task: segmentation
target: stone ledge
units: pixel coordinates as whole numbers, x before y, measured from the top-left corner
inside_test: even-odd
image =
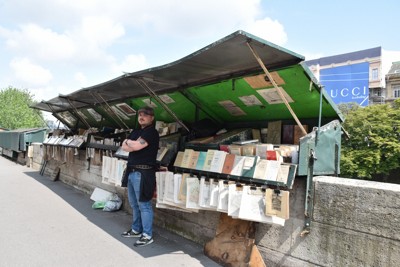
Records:
[[[400,185],[352,179],[332,177],[316,177],[314,180],[314,206],[313,221],[365,233],[397,240],[400,240],[400,233],[399,229],[400,219]]]

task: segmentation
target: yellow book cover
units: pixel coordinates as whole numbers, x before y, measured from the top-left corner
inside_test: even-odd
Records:
[[[191,154],[191,156],[189,162],[188,168],[191,169],[196,169],[197,162],[199,158],[200,151],[193,151]]]
[[[191,156],[194,151],[193,149],[185,149],[182,162],[181,165],[182,168],[187,168],[189,167],[189,163],[191,158]]]
[[[176,158],[173,165],[175,167],[181,167],[182,162],[184,153],[183,151],[178,151]]]
[[[242,146],[238,145],[229,145],[229,153],[231,154],[240,155],[238,156],[242,155]]]
[[[217,150],[209,149],[207,152],[205,162],[203,167],[203,171],[210,171],[211,165],[211,163],[213,159],[214,155]]]
[[[276,193],[273,189],[267,188],[269,189],[266,189],[265,199],[266,207],[265,214],[270,216],[274,216],[285,219],[289,219],[289,191],[286,191],[280,190]]]
[[[186,179],[191,176],[190,175],[189,173],[183,173],[179,189],[178,199],[181,201],[185,202],[186,201],[187,189]]]
[[[242,155],[245,156],[254,156],[255,154],[256,146],[253,144],[249,144],[247,145],[243,145],[242,148]]]

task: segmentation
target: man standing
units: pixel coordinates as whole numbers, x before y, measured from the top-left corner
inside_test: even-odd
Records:
[[[145,246],[153,242],[152,230],[153,226],[153,216],[152,199],[156,183],[155,173],[156,169],[156,160],[159,144],[159,135],[154,124],[154,110],[150,107],[144,107],[138,110],[138,121],[140,128],[132,132],[127,139],[123,141],[122,148],[124,151],[129,152],[127,172],[129,172],[127,188],[128,188],[128,199],[133,211],[133,221],[130,229],[122,234],[123,237],[141,237],[134,244],[134,246]]]

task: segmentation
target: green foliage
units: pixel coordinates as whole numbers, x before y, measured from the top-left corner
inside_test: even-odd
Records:
[[[358,108],[350,110],[343,125],[344,129],[349,133],[350,137],[348,140],[343,140],[342,144],[341,161],[341,176],[346,177],[354,177],[371,179],[375,175],[387,175],[393,170],[400,168],[400,102],[396,102],[392,105],[387,104],[383,105],[374,105],[363,108]]]
[[[348,114],[349,113],[356,110],[357,109],[361,107],[355,102],[351,102],[349,103],[344,103],[338,104],[338,107],[340,111],[341,111],[344,116],[347,116]]]
[[[30,108],[31,105],[35,104],[33,97],[29,91],[25,89],[24,90],[18,89],[11,87],[9,87],[4,89],[0,90],[0,125],[5,128],[12,130],[14,129],[43,127],[45,125],[42,114],[40,111]]]

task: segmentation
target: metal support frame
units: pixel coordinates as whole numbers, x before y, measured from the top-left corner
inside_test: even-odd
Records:
[[[308,134],[307,133],[300,121],[283,94],[280,87],[278,87],[275,81],[263,62],[257,53],[248,42],[246,43],[252,53],[268,78],[270,80],[281,99],[284,103],[299,127],[304,135]]]
[[[307,234],[310,232],[311,222],[313,211],[313,207],[314,195],[313,188],[314,164],[315,160],[317,160],[314,149],[310,149],[309,152],[308,166],[307,183],[306,187],[305,206],[305,223],[303,231],[301,235]]]
[[[189,128],[180,120],[177,116],[164,102],[147,84],[144,80],[144,79],[141,80],[137,79],[136,81],[147,93],[150,97],[154,97],[164,109],[166,111],[174,118],[176,122],[180,124],[187,132],[190,132]]]
[[[114,113],[104,98],[103,99],[99,93],[91,92],[90,93],[94,99],[96,99],[102,108],[103,108],[104,112],[107,116],[109,118],[117,124],[119,128],[124,128],[124,126],[120,124],[121,123],[117,120],[118,119],[123,123],[124,125],[124,122],[116,115]],[[130,129],[125,125],[126,129]],[[116,120],[114,117],[115,115],[116,117],[117,118]],[[101,101],[99,101],[99,97]]]

